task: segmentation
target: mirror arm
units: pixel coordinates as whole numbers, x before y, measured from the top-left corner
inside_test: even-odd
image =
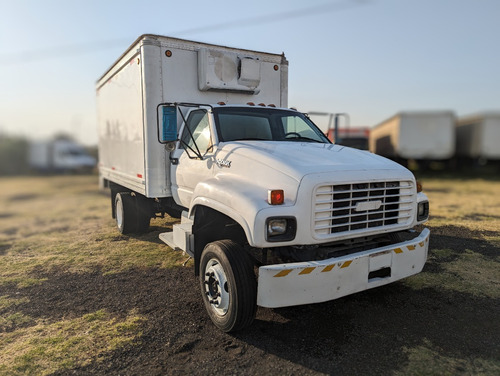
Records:
[[[196,151],[185,142],[186,141],[180,140],[181,144],[185,147],[185,150],[187,154],[190,159],[203,159],[203,157],[200,153]],[[192,151],[195,155],[194,157],[190,155],[188,149]]]
[[[199,159],[203,159],[203,156],[202,156],[197,144],[190,129],[188,125],[185,117],[180,108],[181,107],[178,107],[179,113],[180,113],[186,128],[190,136],[193,141],[194,146],[196,147],[196,151],[193,149],[185,142],[181,139],[181,143],[191,150]],[[194,159],[189,154],[188,152],[188,156],[192,159]]]

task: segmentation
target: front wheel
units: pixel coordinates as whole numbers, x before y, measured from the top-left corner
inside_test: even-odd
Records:
[[[226,332],[236,331],[250,325],[255,317],[256,309],[257,284],[250,258],[238,244],[230,240],[210,242],[203,251],[200,261],[200,285],[205,306],[211,319],[216,326]]]

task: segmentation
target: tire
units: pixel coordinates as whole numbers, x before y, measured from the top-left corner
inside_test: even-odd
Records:
[[[209,243],[203,250],[200,261],[200,286],[203,300],[209,316],[215,325],[224,332],[230,332],[240,330],[250,325],[254,320],[256,311],[257,283],[250,258],[238,244],[230,240],[222,240]]]
[[[115,202],[115,217],[118,230],[122,234],[126,234],[130,233],[135,232],[136,228],[134,214],[135,204],[134,206],[133,197],[128,193],[126,192],[116,193]]]
[[[151,215],[149,201],[145,198],[134,196],[127,192],[116,193],[114,210],[116,222],[119,232],[123,234],[136,233],[145,233],[149,228]]]
[[[136,233],[144,233],[148,231],[150,224],[151,215],[152,211],[152,207],[150,201],[146,198],[142,196],[137,196],[133,197],[135,202],[136,214]]]

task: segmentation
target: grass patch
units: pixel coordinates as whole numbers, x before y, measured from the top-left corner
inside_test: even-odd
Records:
[[[30,300],[27,298],[23,298],[17,299],[11,298],[7,295],[3,295],[5,296],[0,296],[0,310],[3,310],[7,308],[28,302]]]
[[[2,179],[2,190],[0,194],[0,206],[12,214],[7,217],[0,217],[0,228],[8,228],[12,230],[0,233],[1,258],[0,285],[15,284],[20,288],[32,286],[43,282],[43,273],[56,269],[71,272],[88,272],[98,268],[106,273],[117,273],[127,269],[152,267],[167,268],[181,265],[185,258],[181,252],[172,252],[165,244],[158,240],[158,234],[171,226],[171,219],[156,219],[151,221],[151,231],[147,234],[127,236],[120,236],[110,215],[110,200],[108,195],[98,191],[97,176],[63,176],[43,178],[20,178]]]
[[[34,326],[3,334],[0,338],[0,374],[7,375],[46,375],[59,371],[89,364],[90,362],[103,360],[98,355],[115,350],[131,342],[140,335],[140,324],[143,318],[132,311],[124,320],[119,320],[110,316],[106,311],[102,310],[70,320],[64,320],[49,324],[40,321]]]
[[[466,293],[479,297],[500,298],[500,282],[498,278],[498,274],[499,262],[493,262],[479,253],[467,249],[464,253],[456,254],[453,250],[447,249],[440,249],[438,250],[433,250],[428,262],[429,264],[438,263],[442,270],[438,273],[425,271],[403,281],[408,286],[415,289],[430,288],[434,288],[438,287],[443,289]],[[452,257],[454,261],[447,261]]]
[[[19,312],[15,312],[15,313],[3,316],[4,315],[0,316],[0,330],[4,331],[19,326],[32,322],[34,320],[29,316],[25,315]]]
[[[472,230],[487,231],[493,231],[498,233],[500,226],[500,182],[481,179],[472,179],[468,180],[454,179],[443,180],[434,178],[423,180],[424,192],[429,196],[430,202],[430,223],[435,226],[446,225],[452,223],[457,226],[464,226]]]
[[[425,340],[423,345],[412,348],[405,348],[408,358],[408,363],[405,368],[394,373],[396,376],[401,375],[416,375],[428,376],[432,375],[439,376],[470,375],[496,375],[500,374],[500,360],[493,360],[477,358],[459,358],[443,355],[445,353],[444,349],[439,348],[435,346],[429,341]]]

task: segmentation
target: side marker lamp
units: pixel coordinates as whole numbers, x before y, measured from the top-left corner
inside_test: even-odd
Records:
[[[417,193],[419,193],[423,191],[423,187],[421,183],[418,180],[416,183],[417,189]]]
[[[282,205],[284,202],[284,191],[281,189],[277,190],[269,190],[268,193],[268,203],[271,205]]]

